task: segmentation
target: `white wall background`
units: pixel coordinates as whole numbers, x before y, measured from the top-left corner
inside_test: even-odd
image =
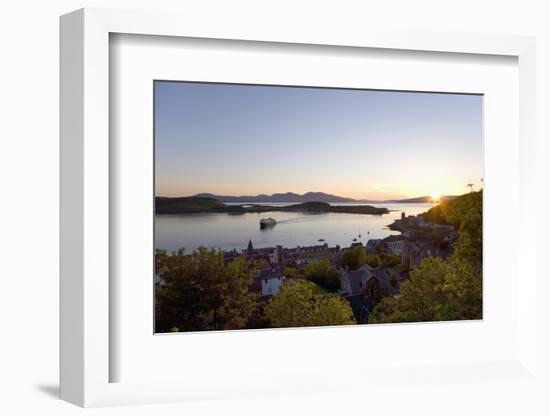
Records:
[[[288,24],[318,25],[335,26],[384,24],[390,26],[447,30],[536,35],[538,40],[539,190],[539,219],[549,216],[544,207],[549,205],[548,190],[549,122],[544,119],[550,117],[550,14],[545,0],[471,0],[449,1],[438,0],[286,1],[234,1],[90,0],[86,1],[52,0],[5,0],[0,7],[0,182],[0,251],[2,287],[0,294],[1,339],[0,344],[0,413],[8,415],[27,414],[75,414],[83,411],[56,399],[58,382],[58,21],[59,15],[84,6],[176,10],[192,13],[206,22],[212,13],[230,18],[237,13],[268,18]],[[390,389],[384,397],[369,397],[368,390],[363,397],[342,393],[327,396],[279,397],[166,405],[153,408],[149,406],[92,410],[102,415],[144,415],[156,412],[171,414],[294,414],[344,414],[348,413],[421,414],[549,414],[548,403],[536,402],[543,392],[514,386],[501,383],[482,394],[474,387],[458,382],[451,390],[435,384],[428,392],[414,389],[406,396],[395,397]],[[542,220],[538,246],[541,270],[547,245],[542,236],[548,234],[548,225]],[[544,338],[542,364],[548,365],[549,336],[547,327],[539,333]],[[541,314],[547,324],[550,307],[539,301]],[[537,290],[542,294],[550,292],[550,285],[544,280]]]

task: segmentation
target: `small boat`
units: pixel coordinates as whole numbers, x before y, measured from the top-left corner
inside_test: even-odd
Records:
[[[354,238],[353,241],[356,242],[357,240],[357,238]]]
[[[319,241],[317,242],[323,242],[326,240],[322,238],[321,238],[317,240]]]
[[[269,218],[265,218],[260,220],[260,229],[263,229],[268,227],[272,227],[276,225],[276,220],[270,217]]]

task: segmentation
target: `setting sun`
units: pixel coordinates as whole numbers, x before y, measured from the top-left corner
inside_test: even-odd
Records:
[[[431,197],[434,202],[439,202],[440,197],[441,197],[440,193],[432,193]]]

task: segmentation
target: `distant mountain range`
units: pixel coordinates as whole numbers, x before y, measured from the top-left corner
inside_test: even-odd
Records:
[[[320,202],[356,202],[356,200],[349,198],[341,197],[321,192],[308,192],[302,195],[290,192],[285,193],[275,193],[271,195],[263,194],[252,196],[238,196],[216,195],[209,193],[201,193],[193,196],[198,197],[207,197],[219,200],[219,201],[232,203],[255,202],[279,202],[283,203]]]
[[[308,192],[301,195],[296,193],[288,192],[286,193],[275,193],[271,195],[262,194],[251,196],[239,196],[217,195],[209,193],[200,193],[192,196],[203,198],[211,198],[228,203],[256,203],[260,202],[281,203],[325,202],[339,202],[343,203],[347,202],[374,203],[421,203],[432,202],[431,196],[425,196],[414,198],[405,199],[385,200],[380,201],[361,199],[360,200],[338,196],[321,192]],[[443,201],[455,199],[456,196],[443,196],[439,199]]]

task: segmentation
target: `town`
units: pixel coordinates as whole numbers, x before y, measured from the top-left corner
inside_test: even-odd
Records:
[[[329,247],[328,243],[318,245],[289,248],[280,246],[256,248],[251,240],[246,249],[226,251],[223,254],[224,264],[229,264],[239,258],[245,257],[249,264],[254,264],[257,271],[250,287],[250,291],[258,293],[265,303],[280,293],[284,285],[290,285],[299,280],[307,280],[308,266],[321,263],[336,276],[336,281],[326,282],[318,281],[319,290],[338,294],[341,298],[349,301],[356,324],[365,324],[369,322],[369,315],[377,304],[385,297],[398,298],[400,285],[409,279],[411,270],[420,265],[421,261],[428,257],[438,257],[446,259],[452,254],[452,245],[459,235],[453,226],[428,222],[423,214],[407,217],[403,211],[401,218],[388,225],[390,229],[401,233],[381,239],[369,239],[366,243],[354,242],[348,247]],[[162,285],[161,263],[157,255],[155,284]]]

